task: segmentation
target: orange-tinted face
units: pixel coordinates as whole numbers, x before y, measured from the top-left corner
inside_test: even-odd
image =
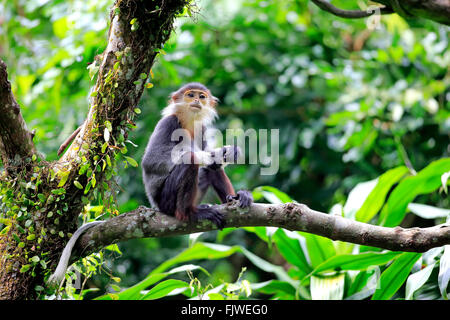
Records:
[[[200,109],[205,106],[208,102],[208,93],[202,90],[193,89],[191,90],[187,90],[184,94],[183,99],[186,104],[193,108]]]

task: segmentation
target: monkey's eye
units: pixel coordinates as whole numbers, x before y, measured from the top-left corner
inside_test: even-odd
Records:
[[[200,99],[204,99],[207,97],[205,95],[201,94],[200,93],[200,97],[199,95]]]
[[[194,96],[195,95],[191,92],[190,91],[187,95],[189,96],[187,97],[193,98]]]

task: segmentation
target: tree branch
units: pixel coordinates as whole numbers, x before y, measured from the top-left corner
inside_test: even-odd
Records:
[[[313,3],[323,10],[332,13],[332,14],[340,17],[345,18],[355,19],[368,17],[376,13],[376,11],[368,10],[364,11],[360,10],[344,10],[336,7],[329,2],[325,0],[312,0]],[[390,7],[380,7],[380,14],[390,14],[394,12]]]
[[[247,212],[243,212],[238,206],[238,202],[216,206],[226,217],[226,227],[270,226],[283,228],[294,231],[301,231],[326,237],[335,240],[376,247],[396,251],[424,252],[434,247],[450,244],[450,223],[427,228],[413,228],[405,229],[400,227],[388,228],[354,221],[340,216],[327,214],[313,210],[302,204],[289,203],[280,205],[254,203]],[[197,223],[190,223],[182,222],[149,208],[141,207],[135,210],[118,216],[88,230],[80,238],[72,255],[73,260],[97,251],[106,246],[115,243],[135,238],[158,237],[173,236],[215,230],[216,226],[208,221],[201,221]]]
[[[16,159],[22,159],[29,158],[36,152],[33,140],[32,142],[33,134],[28,130],[21,113],[20,107],[12,94],[10,82],[8,80],[7,68],[5,63],[0,58],[0,151],[3,163],[6,168],[9,164]]]
[[[98,57],[99,67],[96,84],[92,91],[90,109],[86,121],[76,132],[76,138],[66,152],[57,163],[56,167],[63,166],[79,159],[80,153],[88,153],[81,147],[85,144],[92,146],[104,144],[103,132],[106,120],[112,124],[111,138],[117,139],[121,134],[127,134],[128,130],[127,125],[132,123],[134,111],[140,99],[152,66],[157,55],[171,33],[176,15],[181,13],[184,6],[188,4],[188,0],[140,1],[133,0],[128,1],[116,0],[110,15],[111,23],[108,36],[108,44],[106,50]],[[70,143],[71,136],[66,142]],[[90,151],[94,151],[91,147]]]
[[[411,0],[375,0],[373,1],[386,6],[380,8],[380,14],[387,14],[396,13],[405,18],[412,18],[419,17],[435,21],[446,25],[450,25],[450,0],[429,0],[425,1]],[[323,10],[331,13],[334,15],[344,18],[366,18],[378,12],[369,10],[364,11],[360,10],[344,10],[336,7],[326,0],[312,0],[317,6]]]

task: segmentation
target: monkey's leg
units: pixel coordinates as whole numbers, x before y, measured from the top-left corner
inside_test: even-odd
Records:
[[[227,196],[230,195],[235,196],[235,192],[233,187],[223,168],[215,169],[211,169],[207,167],[200,168],[199,179],[199,186],[200,192],[206,191],[209,186],[212,186],[216,192],[221,202],[223,203],[227,202]]]
[[[240,190],[236,193],[230,181],[223,168],[216,169],[212,169],[208,167],[204,167],[200,169],[199,180],[199,187],[200,193],[205,192],[210,185],[214,188],[222,203],[225,203],[233,199],[239,200],[242,208],[248,207],[252,204],[253,200],[252,194],[246,190]]]
[[[166,180],[161,192],[158,205],[161,211],[167,214],[175,216],[178,220],[187,221],[196,221],[206,219],[211,221],[216,224],[219,228],[223,228],[224,222],[223,215],[217,210],[209,206],[203,205],[197,207],[195,203],[197,192],[198,176],[199,166],[194,164],[180,164],[175,166]]]

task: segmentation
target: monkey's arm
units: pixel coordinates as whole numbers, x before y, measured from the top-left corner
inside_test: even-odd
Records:
[[[225,203],[234,199],[240,201],[240,208],[249,207],[253,203],[253,199],[252,195],[249,191],[245,190],[240,190],[236,193],[232,185],[230,180],[225,172],[223,166],[217,169],[213,169],[210,167],[201,167],[199,173],[199,193],[196,201],[200,201],[210,185],[211,185],[217,194],[221,202]]]

